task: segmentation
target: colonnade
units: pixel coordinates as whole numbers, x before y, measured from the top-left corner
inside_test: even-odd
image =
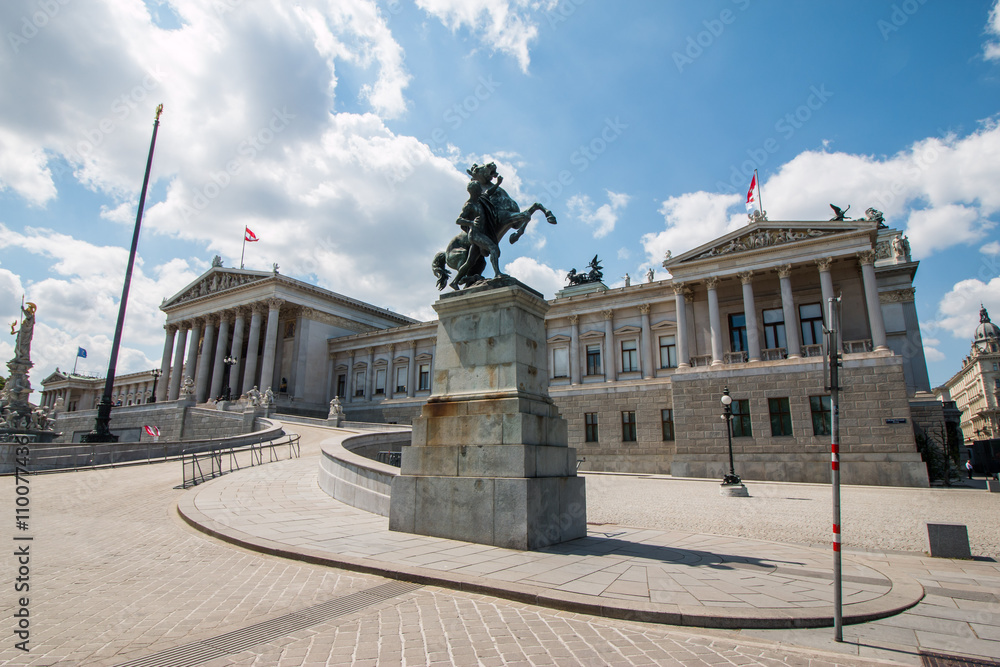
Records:
[[[157,389],[157,401],[176,400],[180,396],[184,375],[191,377],[194,384],[194,397],[198,404],[223,393],[227,368],[225,357],[234,357],[237,361],[229,370],[228,385],[233,395],[238,396],[250,390],[256,385],[262,391],[274,384],[274,370],[278,341],[278,325],[283,299],[273,298],[263,302],[257,302],[165,325],[166,332],[160,369],[162,373]],[[262,328],[264,332],[263,354],[260,363],[258,383],[258,353]],[[243,352],[248,318],[249,326],[245,356]]]
[[[347,370],[345,381],[345,396],[340,397],[344,403],[370,401],[376,397],[376,372],[382,368],[381,363],[376,363],[376,347],[369,346],[331,354],[330,361],[331,366],[330,379],[331,384],[337,381],[337,360],[341,359],[346,362]],[[384,346],[387,353],[385,367],[385,398],[393,398],[397,393],[396,370],[399,366],[396,361],[396,352],[404,348],[406,361],[400,363],[405,364],[407,370],[405,386],[405,397],[414,399],[416,392],[421,391],[417,386],[417,340],[410,340],[401,345],[389,344]],[[358,371],[363,369],[365,373],[363,385],[358,383]],[[428,359],[428,373],[433,360]]]

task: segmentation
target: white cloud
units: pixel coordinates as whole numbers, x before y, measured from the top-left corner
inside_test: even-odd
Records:
[[[969,279],[958,282],[942,297],[938,307],[938,317],[927,325],[926,329],[933,330],[937,329],[946,331],[956,338],[967,341],[971,344],[975,329],[980,324],[979,311],[982,304],[991,314],[991,319],[1000,315],[1000,278],[992,278],[987,282],[977,279]]]
[[[566,286],[566,271],[552,268],[532,258],[520,257],[503,266],[504,272],[519,280],[525,284],[542,293],[546,299],[554,298],[555,293]]]
[[[466,27],[492,49],[514,57],[523,72],[527,72],[530,62],[530,44],[538,37],[538,29],[532,19],[530,10],[539,8],[539,3],[531,0],[417,0],[417,5],[430,14],[436,17],[453,32]],[[548,10],[558,2],[552,0],[544,4]]]
[[[1000,0],[997,0],[991,10],[986,28],[986,32],[996,37],[1000,36]],[[989,41],[984,44],[984,57],[988,60],[995,60],[1000,59],[1000,43],[993,41]]]
[[[663,202],[659,211],[665,217],[666,229],[660,232],[643,234],[641,241],[649,261],[654,266],[659,266],[668,250],[675,256],[692,249],[746,223],[747,219],[744,214],[729,215],[728,208],[742,202],[741,195],[722,194],[700,191],[669,198]]]
[[[1000,254],[1000,241],[992,241],[985,244],[980,248],[980,252],[984,254],[994,256]]]
[[[619,211],[627,206],[630,198],[627,194],[617,193],[607,190],[609,203],[602,205],[595,210],[592,200],[586,195],[575,195],[567,200],[567,211],[579,220],[594,229],[593,237],[597,239],[605,237],[613,231],[619,216]]]

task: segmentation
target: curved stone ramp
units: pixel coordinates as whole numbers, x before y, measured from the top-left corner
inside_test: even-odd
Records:
[[[221,540],[263,553],[416,583],[477,593],[563,610],[612,618],[710,628],[787,628],[832,626],[831,552],[802,546],[716,536],[612,526],[591,526],[588,537],[539,551],[527,552],[388,531],[388,519],[343,504],[325,494],[317,485],[317,457],[310,457],[242,471],[192,489],[177,503],[178,512],[190,525]],[[876,568],[855,557],[844,558],[843,623],[861,623],[897,614],[917,604],[925,594],[919,582],[896,571]]]

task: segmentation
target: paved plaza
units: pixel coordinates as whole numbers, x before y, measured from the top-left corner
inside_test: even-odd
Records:
[[[834,643],[831,628],[786,627],[818,622],[829,615],[831,553],[812,535],[830,507],[820,505],[828,486],[751,484],[752,499],[719,499],[716,483],[633,476],[588,475],[589,537],[554,549],[527,553],[388,532],[386,519],[353,509],[326,496],[316,485],[319,444],[333,432],[289,423],[287,429],[302,433],[303,458],[240,471],[186,491],[174,488],[181,480],[180,462],[31,477],[31,652],[18,651],[11,633],[0,648],[0,665],[265,665],[384,664],[561,665],[565,664],[804,665],[895,663],[921,665],[919,651],[1000,659],[1000,566],[991,557],[996,531],[978,525],[997,518],[998,498],[980,489],[916,490],[874,489],[845,489],[845,515],[874,500],[864,531],[879,530],[892,514],[903,528],[927,511],[968,523],[975,561],[934,560],[893,541],[891,550],[866,537],[845,553],[845,613],[886,617],[844,627],[845,643]],[[18,604],[13,591],[16,563],[8,557],[0,605],[10,621]],[[747,502],[724,520],[712,517],[727,503]],[[2,479],[3,497],[14,507],[14,479]],[[751,629],[680,627],[675,623],[742,627]],[[930,499],[923,508],[909,496]]]

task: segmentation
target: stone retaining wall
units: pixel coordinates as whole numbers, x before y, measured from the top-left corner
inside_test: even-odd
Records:
[[[389,516],[389,505],[392,480],[399,472],[398,468],[377,462],[366,457],[380,451],[400,451],[403,446],[410,445],[411,432],[407,429],[394,432],[368,433],[349,436],[340,441],[332,439],[323,443],[319,475],[319,486],[330,496],[349,505],[383,516]]]
[[[160,432],[159,442],[170,442],[184,440],[198,440],[230,437],[254,431],[254,418],[263,415],[263,411],[249,412],[229,412],[195,406],[187,402],[174,401],[161,403],[118,407],[112,409],[110,428],[112,433],[120,436],[119,442],[150,442],[154,439],[143,430],[144,425],[156,426]],[[80,437],[93,429],[97,410],[82,411],[61,413],[56,419],[55,430],[63,434],[53,442],[60,443],[80,442]]]

